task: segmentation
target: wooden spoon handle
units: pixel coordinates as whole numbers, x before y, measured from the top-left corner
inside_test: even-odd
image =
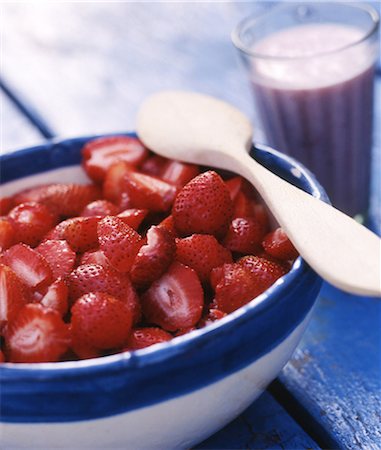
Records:
[[[278,177],[251,158],[248,154],[240,153],[231,158],[230,165],[231,170],[237,172],[253,183],[286,233],[301,255],[314,269],[319,275],[333,285],[347,292],[369,296],[381,296],[381,240],[372,232],[335,208],[321,201]],[[308,226],[304,225],[306,221]]]

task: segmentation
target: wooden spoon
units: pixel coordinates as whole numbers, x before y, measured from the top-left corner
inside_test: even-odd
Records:
[[[251,182],[259,192],[276,219],[287,234],[300,254],[321,277],[333,285],[347,292],[370,296],[381,296],[381,241],[376,235],[340,211],[285,181],[262,166],[248,155],[252,142],[252,126],[247,117],[233,106],[209,96],[184,91],[164,91],[150,97],[143,104],[138,114],[137,123],[137,134],[145,145],[164,157],[233,171],[241,175]]]

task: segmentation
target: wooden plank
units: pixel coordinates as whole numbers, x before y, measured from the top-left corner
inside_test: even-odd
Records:
[[[227,426],[210,438],[195,447],[195,450],[228,449],[286,449],[290,450],[311,449],[318,449],[320,448],[302,429],[291,417],[286,414],[284,409],[279,406],[270,393],[266,392],[241,415]]]

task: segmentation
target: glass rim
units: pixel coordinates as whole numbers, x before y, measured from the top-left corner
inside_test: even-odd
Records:
[[[372,25],[368,31],[360,38],[350,43],[333,50],[317,52],[311,55],[299,56],[276,56],[254,51],[242,43],[241,34],[244,27],[253,22],[254,23],[276,12],[290,7],[290,3],[276,6],[271,10],[259,15],[252,14],[242,19],[233,30],[231,34],[231,39],[235,47],[247,56],[253,57],[258,59],[269,60],[289,61],[298,60],[306,60],[318,57],[323,57],[327,55],[332,55],[352,48],[364,42],[377,32],[380,24],[380,15],[374,7],[368,4],[352,3],[343,3],[345,2],[336,4],[338,6],[345,6],[357,9],[361,9],[366,12],[367,12],[372,22]],[[310,5],[311,3],[294,3],[295,6]],[[321,6],[317,1],[316,5]]]

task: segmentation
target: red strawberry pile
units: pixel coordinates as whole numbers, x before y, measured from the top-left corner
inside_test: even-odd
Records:
[[[138,139],[130,137],[106,137],[88,142],[83,149],[83,167],[93,183],[87,185],[59,183],[35,186],[0,200],[0,361],[17,362],[45,362],[91,358],[123,351],[140,349],[164,341],[217,321],[258,296],[289,270],[297,253],[281,228],[271,231],[267,214],[252,186],[239,176],[221,176],[214,171],[160,157],[147,150]]]

